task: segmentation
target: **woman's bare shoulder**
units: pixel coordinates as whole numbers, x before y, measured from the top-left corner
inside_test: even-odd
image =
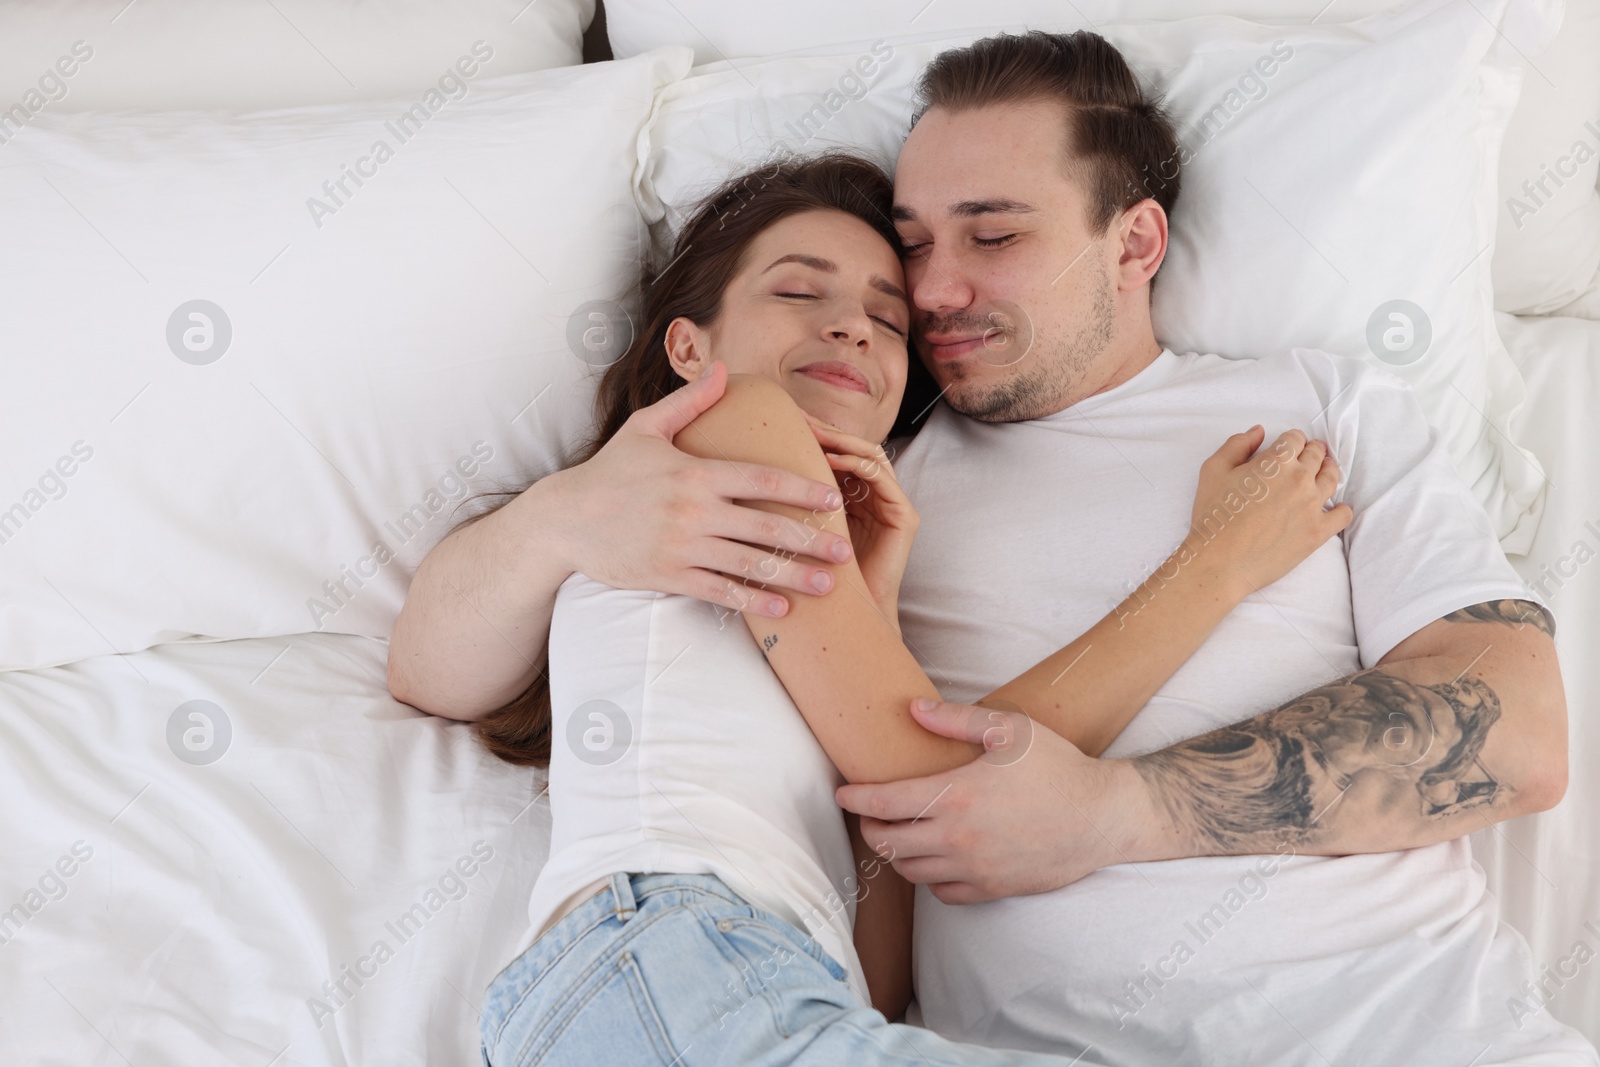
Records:
[[[682,450],[698,456],[761,463],[832,481],[831,470],[797,403],[779,383],[758,374],[729,373],[723,396],[678,434],[673,443]]]

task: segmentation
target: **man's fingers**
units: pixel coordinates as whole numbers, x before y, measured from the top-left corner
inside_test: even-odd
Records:
[[[720,361],[712,361],[703,376],[684,385],[636,413],[647,427],[669,442],[723,395],[727,380],[726,366]]]
[[[955,905],[964,905],[985,902],[994,898],[992,894],[988,894],[967,883],[953,881],[933,884],[928,887],[933,895],[944,904]]]
[[[709,485],[714,494],[730,500],[742,500],[781,503],[819,513],[811,522],[820,530],[822,519],[820,513],[834,511],[842,506],[842,497],[837,485],[813,480],[779,468],[739,461],[703,459],[698,462],[710,472]]]
[[[863,840],[883,858],[896,861],[937,855],[944,851],[940,827],[933,817],[938,808],[936,803],[933,810],[921,818],[909,821],[885,822],[866,816],[862,817],[860,825]]]
[[[965,741],[986,748],[983,760],[988,761],[997,754],[1019,756],[1024,753],[1032,736],[1031,722],[1018,706],[988,707],[928,701],[924,698],[916,698],[911,703],[912,716],[929,731],[944,737]]]
[[[781,595],[749,586],[709,570],[691,568],[684,572],[681,587],[669,591],[693,597],[733,612],[752,611],[763,616],[778,617],[786,614],[789,607],[788,601]]]
[[[916,884],[943,883],[959,880],[961,874],[948,856],[928,856],[894,857],[892,864],[897,872],[909,882]]]
[[[749,576],[756,581],[772,581],[773,569],[783,561],[797,558],[802,562],[841,563],[850,558],[852,547],[849,537],[829,532],[809,518],[803,521],[735,503],[719,503],[712,509],[706,525],[711,538],[723,538],[730,542],[743,542],[751,558],[776,557],[776,562],[761,564],[759,569],[750,571]],[[737,561],[725,555],[713,558],[692,560],[693,564],[724,571],[734,577],[745,577],[745,572]],[[779,578],[778,584],[797,589],[805,586]]]
[[[774,592],[786,590],[812,595],[824,595],[832,591],[835,584],[833,576],[827,568],[813,564],[799,552],[781,548],[776,552],[765,551],[740,542],[757,542],[766,534],[751,530],[732,534],[732,539],[713,538],[706,540],[693,561],[695,566],[720,573],[735,581],[749,585],[756,594],[762,585]],[[817,551],[814,543],[805,552]],[[763,532],[771,527],[761,526]]]
[[[928,812],[947,784],[941,780],[943,775],[932,778],[912,779],[887,783],[871,784],[867,783],[847,784],[836,789],[836,801],[843,809],[883,822],[894,822],[918,818]]]
[[[1324,520],[1328,525],[1328,536],[1332,536],[1346,529],[1353,519],[1353,510],[1349,504],[1342,503],[1326,511]]]

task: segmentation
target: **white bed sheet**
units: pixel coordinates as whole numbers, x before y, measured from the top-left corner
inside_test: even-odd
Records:
[[[1546,593],[1557,618],[1557,643],[1568,705],[1570,768],[1568,793],[1557,809],[1473,834],[1474,853],[1502,904],[1502,917],[1527,936],[1536,966],[1550,968],[1546,987],[1552,994],[1545,1009],[1600,1044],[1600,835],[1595,814],[1600,810],[1600,444],[1594,436],[1600,405],[1600,321],[1576,318],[1520,317],[1496,314],[1501,335],[1527,380],[1527,403],[1513,422],[1513,433],[1539,456],[1549,482],[1545,510],[1530,555],[1511,559],[1524,578]],[[1581,941],[1588,951],[1574,951]]]
[[[475,1027],[483,991],[523,936],[532,882],[549,849],[542,774],[513,768],[485,755],[466,727],[418,713],[387,696],[384,642],[343,635],[311,634],[292,638],[171,644],[128,656],[103,656],[62,667],[0,674],[0,932],[13,935],[0,946],[0,1062],[9,1065],[205,1065],[480,1064]],[[224,755],[209,765],[190,765],[168,748],[167,721],[176,707],[200,698],[223,708],[233,733]],[[18,932],[3,917],[78,842],[93,854],[61,882],[66,894],[42,902]],[[371,973],[340,1008],[321,984],[344,976],[343,964]],[[384,940],[393,956],[360,963]],[[393,924],[419,902],[426,909],[401,928]],[[446,877],[464,856],[472,877]]]

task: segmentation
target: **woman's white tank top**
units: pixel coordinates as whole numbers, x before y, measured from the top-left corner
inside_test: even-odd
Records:
[[[852,940],[856,885],[851,849],[833,793],[842,780],[768,663],[741,615],[686,596],[619,590],[574,573],[557,592],[549,644],[552,738],[549,790],[553,820],[551,854],[531,893],[529,945],[572,894],[616,872],[715,874],[753,905],[782,917],[807,932],[845,968],[863,1001],[868,993]]]

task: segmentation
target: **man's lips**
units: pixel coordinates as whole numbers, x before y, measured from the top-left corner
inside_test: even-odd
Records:
[[[866,394],[871,394],[865,377],[858,369],[841,361],[821,361],[801,367],[798,372],[832,385]]]
[[[945,337],[938,340],[931,336],[924,338],[930,347],[931,354],[936,361],[943,362],[960,358],[974,351],[984,349],[993,331],[990,333],[980,334],[963,337]]]

